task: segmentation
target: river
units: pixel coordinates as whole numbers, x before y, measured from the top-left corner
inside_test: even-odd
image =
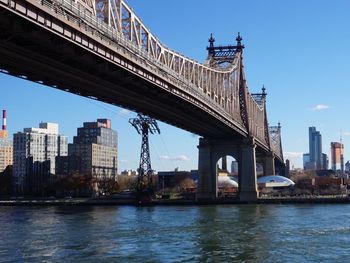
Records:
[[[344,204],[322,205],[240,205],[145,207],[121,206],[90,207],[86,206],[69,207],[0,207],[0,262],[174,262],[348,262],[350,254],[350,205]]]

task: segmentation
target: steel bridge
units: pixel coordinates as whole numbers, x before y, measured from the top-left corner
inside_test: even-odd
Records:
[[[213,36],[209,38],[208,58],[204,63],[200,63],[168,48],[157,39],[128,5],[122,0],[0,0],[0,68],[2,72],[66,91],[127,108],[140,112],[201,136],[199,144],[199,171],[198,198],[215,198],[217,193],[216,162],[224,155],[233,155],[239,161],[239,171],[240,199],[249,201],[257,198],[256,183],[256,162],[262,162],[266,174],[275,174],[275,167],[283,167],[283,160],[280,125],[273,127],[268,126],[266,107],[266,95],[264,87],[261,93],[253,94],[249,92],[244,71],[242,38],[238,34],[235,45],[216,46]]]

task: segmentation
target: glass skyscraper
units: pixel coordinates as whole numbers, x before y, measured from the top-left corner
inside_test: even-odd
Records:
[[[304,169],[313,170],[315,170],[328,169],[327,159],[326,155],[322,153],[322,137],[319,131],[317,131],[315,127],[309,127],[309,153],[304,154],[303,157],[304,165]]]
[[[322,169],[323,168],[322,163],[323,163],[322,158],[322,137],[319,131],[317,131],[315,127],[309,127],[309,146],[310,162],[313,163],[314,166],[316,170]]]

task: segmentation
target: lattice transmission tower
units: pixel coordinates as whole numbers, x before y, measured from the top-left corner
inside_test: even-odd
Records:
[[[140,162],[138,172],[138,178],[137,189],[140,193],[140,191],[148,191],[152,190],[152,179],[153,171],[151,167],[150,151],[149,146],[149,141],[148,137],[149,133],[154,134],[160,134],[160,130],[155,120],[142,114],[138,114],[136,118],[129,119],[129,123],[135,128],[138,133],[142,135],[141,151],[140,158]]]

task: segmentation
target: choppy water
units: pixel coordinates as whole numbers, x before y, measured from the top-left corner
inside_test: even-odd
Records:
[[[350,262],[350,205],[221,205],[223,206],[152,207],[0,207],[0,262],[6,262],[242,262]]]

